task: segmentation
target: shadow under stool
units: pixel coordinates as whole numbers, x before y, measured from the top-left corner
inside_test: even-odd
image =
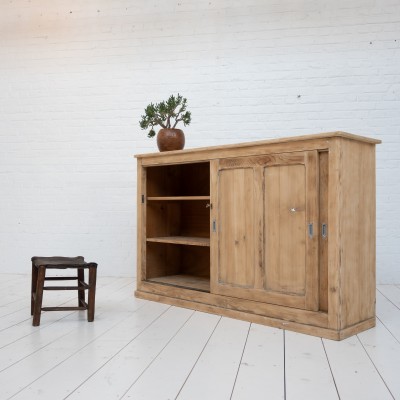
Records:
[[[38,257],[32,257],[31,312],[33,316],[33,326],[40,326],[41,311],[60,311],[87,310],[87,318],[90,323],[94,320],[95,308],[95,300],[97,264],[92,262],[86,263],[83,256],[73,257]],[[78,307],[42,307],[43,293],[46,290],[74,290],[78,291]],[[63,270],[65,269],[72,269],[76,270],[76,276],[56,276],[46,277],[46,270]],[[44,286],[45,281],[66,281],[68,280],[77,280],[77,286]],[[85,282],[85,269],[88,270],[88,283]],[[85,290],[88,290],[88,302],[85,301]]]

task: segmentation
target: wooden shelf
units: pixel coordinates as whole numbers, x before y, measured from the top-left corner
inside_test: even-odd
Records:
[[[183,201],[203,200],[210,200],[210,196],[151,196],[146,198],[148,199],[146,200],[153,201],[180,201],[185,200]]]
[[[209,247],[210,245],[210,240],[209,238],[197,237],[175,236],[168,236],[166,237],[161,237],[147,238],[147,242],[165,243],[174,244],[180,244],[185,245],[198,246]]]
[[[149,279],[148,281],[177,287],[184,288],[206,292],[210,292],[210,279],[208,278],[189,275],[169,275],[171,276],[166,276]]]

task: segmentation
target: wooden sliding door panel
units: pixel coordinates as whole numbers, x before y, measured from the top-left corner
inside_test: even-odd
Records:
[[[318,254],[319,262],[319,310],[327,312],[328,310],[328,233],[329,227],[328,220],[329,178],[329,153],[327,151],[319,153],[319,226],[321,230],[319,237],[319,256]]]
[[[233,169],[221,171],[219,178],[219,197],[220,201],[219,232],[219,262],[218,279],[220,283],[249,288],[254,287],[255,279],[254,275],[255,257],[255,224],[254,177],[253,169],[249,168]]]
[[[299,295],[305,295],[306,247],[306,220],[305,165],[300,165],[266,167],[264,171],[265,193],[264,211],[265,221],[264,245],[265,251],[265,289],[268,290]]]
[[[218,176],[218,251],[217,282],[212,283],[213,291],[216,293],[294,307],[314,310],[318,310],[318,241],[316,237],[318,228],[318,155],[316,151],[287,153],[220,160]]]

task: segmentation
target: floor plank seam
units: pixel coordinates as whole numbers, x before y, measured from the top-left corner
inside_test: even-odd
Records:
[[[22,295],[21,297],[15,300],[11,301],[7,303],[0,304],[0,307],[5,307],[10,305],[11,304],[18,302],[26,302],[26,297],[25,299]]]
[[[279,335],[265,336],[259,325],[253,322],[233,332],[219,315],[212,320],[199,318],[199,312],[166,305],[158,307],[156,303],[134,298],[134,280],[129,277],[100,278],[98,282],[96,316],[100,317],[95,328],[86,323],[84,312],[73,311],[60,313],[44,312],[42,324],[33,330],[31,326],[30,296],[16,297],[15,293],[24,284],[24,294],[30,294],[26,275],[13,279],[10,275],[10,285],[0,283],[1,301],[8,304],[0,307],[0,325],[11,325],[0,329],[0,399],[40,399],[44,400],[89,398],[93,390],[97,398],[174,399],[258,399],[262,398],[281,399],[305,398],[315,400],[324,398],[344,400],[363,398],[400,399],[400,384],[396,373],[400,352],[400,284],[376,285],[376,327],[340,342],[319,338],[313,338],[281,329]],[[77,299],[62,296],[48,299],[61,306]],[[215,353],[216,345],[224,344],[224,353]],[[320,373],[320,365],[323,370],[319,376],[322,380],[314,379],[310,372]],[[220,371],[224,373],[223,383],[219,388]],[[214,379],[212,385],[206,385],[210,378]],[[271,387],[264,384],[268,377]],[[135,367],[135,374],[131,374],[131,367]],[[155,322],[163,316],[161,324]],[[272,347],[265,347],[267,341]],[[207,320],[207,328],[202,324]],[[79,367],[83,361],[84,368]]]
[[[73,314],[77,313],[77,311],[73,311],[64,316],[58,318],[53,321],[39,325],[36,329],[30,332],[30,333],[19,338],[14,341],[7,344],[1,347],[0,348],[1,349],[6,347],[26,337],[36,333],[38,329],[39,330],[45,329],[62,320],[72,315]],[[0,330],[0,332],[4,330],[9,329],[27,321],[28,319],[31,320],[33,316],[29,316],[31,317],[22,320],[15,324],[9,326],[9,327],[5,328],[2,330]],[[75,297],[72,297],[67,300],[65,300],[61,303],[57,303],[57,306],[62,306],[66,304],[75,300]],[[29,306],[26,306],[27,310],[29,310]],[[44,310],[43,314],[47,313]]]
[[[231,393],[230,398],[230,400],[231,400],[235,389],[235,387],[242,362],[246,347],[250,331],[250,329],[252,325],[252,323],[250,323],[248,329],[245,341],[243,348],[238,366],[235,377]]]
[[[153,359],[143,370],[129,387],[122,395],[120,399],[122,400],[130,390],[145,372],[153,363],[165,349],[183,328],[188,322],[195,314],[196,313],[194,310],[181,326],[167,342],[163,347],[156,355]]]
[[[32,316],[28,316],[30,317],[25,318],[14,324],[8,326],[2,329],[0,329],[0,333],[1,332],[16,326],[29,320],[33,317]],[[39,328],[40,329],[47,327],[58,321],[63,319],[68,316],[72,314],[73,313],[71,313],[66,316],[56,320],[55,321],[48,324],[43,324],[43,328],[41,325]],[[56,303],[60,306],[61,306],[75,299],[75,297],[70,297],[69,299],[65,300],[64,299],[62,303]],[[121,290],[130,284],[132,282],[128,282],[117,289],[114,293],[120,290]],[[105,285],[100,287],[100,290],[101,289],[113,283],[108,283]],[[25,307],[29,310],[30,306]],[[36,332],[33,331],[31,334]],[[6,346],[2,346],[1,348],[5,347]],[[21,339],[20,337],[18,340]],[[45,313],[44,311],[43,314]],[[30,335],[25,335],[28,336]]]
[[[38,328],[37,326],[37,330],[32,331],[26,335],[22,336],[11,342],[6,344],[6,345],[0,347],[0,349],[4,348],[24,338],[36,333],[38,329],[39,330],[45,329],[50,327],[54,324],[61,321],[66,318],[77,312],[75,311],[56,319],[53,321],[47,323],[41,324]],[[31,315],[28,319],[24,319],[15,324],[9,326],[1,330],[0,331],[1,332],[5,330],[10,329],[18,325],[27,321],[27,320],[32,318]],[[113,294],[118,292],[128,285],[123,285],[109,295],[110,296]],[[64,303],[59,303],[59,305],[63,305],[71,301],[75,300],[75,297],[71,297],[69,300],[62,302]],[[102,315],[102,312],[99,314],[98,315]],[[101,288],[108,286],[106,285]],[[27,308],[29,311],[29,306]],[[45,313],[44,311],[43,314]]]
[[[27,385],[15,393],[10,397],[9,396],[8,400],[11,399],[37,381],[57,367],[62,364],[88,346],[102,336],[112,329],[120,323],[121,323],[126,319],[130,317],[128,316],[125,318],[113,325],[98,336],[88,342],[83,346],[79,348],[74,352],[55,365],[53,366],[44,373],[32,381]],[[70,334],[74,329],[67,333]],[[139,309],[145,305],[143,304],[142,306],[137,309]]]
[[[7,314],[1,315],[0,318],[3,318],[19,312],[25,309],[29,309],[29,306],[24,305],[24,306],[20,308],[10,312]]]
[[[385,328],[395,340],[399,343],[400,343],[400,342],[399,338],[396,337],[387,326],[377,315],[376,319],[377,318]]]
[[[214,333],[222,319],[221,315],[219,318],[219,319],[211,333],[208,339],[204,345],[201,351],[195,361],[187,376],[179,390],[174,400],[177,400],[181,392],[190,376],[199,360],[207,346]]]
[[[20,362],[38,352],[42,350],[53,343],[62,338],[68,335],[74,330],[77,328],[75,327],[69,331],[61,336],[60,336],[49,342],[40,348],[34,351],[14,362],[1,370],[0,369],[0,373],[1,373],[9,368],[10,368]]]
[[[332,378],[336,391],[337,395],[339,400],[341,400],[341,399],[337,385],[334,375],[329,359],[325,346],[324,340],[325,339],[321,338],[322,345],[324,350],[327,361],[330,371]]]
[[[286,385],[286,334],[285,336],[286,331],[284,329],[283,332],[283,369],[284,373],[283,376],[284,394],[284,400],[288,399],[287,398]]]
[[[359,335],[356,335],[357,338],[364,350],[367,356],[371,362],[375,369],[378,374],[389,392],[393,399],[395,400],[395,398],[385,380],[381,374],[379,370],[370,356],[367,350],[362,342],[359,337]]]
[[[94,372],[88,377],[78,386],[67,395],[63,400],[67,399],[69,397],[81,387],[110,362],[130,344],[140,336],[145,331],[152,325],[168,311],[171,307],[172,306],[169,306],[144,328],[133,338],[127,343],[111,357]],[[145,302],[142,307],[146,306]],[[114,328],[114,326],[111,328],[110,329]],[[122,320],[121,323],[123,322]]]
[[[400,310],[400,307],[395,303],[380,290],[377,287],[377,289],[382,296],[386,298],[384,299],[386,299],[399,310]]]

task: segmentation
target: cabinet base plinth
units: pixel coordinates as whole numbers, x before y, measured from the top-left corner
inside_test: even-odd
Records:
[[[224,316],[278,328],[333,340],[342,340],[368,329],[372,328],[376,325],[376,321],[375,317],[366,320],[339,331],[300,323],[282,320],[276,318],[234,310],[208,304],[187,300],[180,299],[163,295],[151,293],[144,291],[138,290],[134,292],[136,297],[146,300],[154,301],[195,310]]]

